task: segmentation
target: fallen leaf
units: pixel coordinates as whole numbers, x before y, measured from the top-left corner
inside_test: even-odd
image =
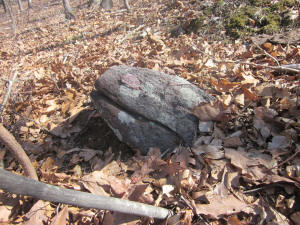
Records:
[[[79,154],[80,157],[83,157],[84,161],[88,162],[89,161],[97,154],[97,150],[93,149],[81,149],[80,153]]]
[[[173,185],[164,185],[163,184],[162,189],[163,194],[168,195],[166,196],[171,197],[170,191],[171,192],[175,189]]]
[[[235,148],[242,146],[243,144],[240,138],[236,136],[235,137],[231,137],[227,138],[224,142],[224,147]]]
[[[192,153],[187,149],[189,148],[180,147],[178,151],[178,154],[174,155],[173,162],[179,162],[182,169],[183,168],[187,168],[191,165],[195,165],[195,160],[192,156]]]
[[[64,206],[64,208],[56,215],[52,218],[52,220],[51,225],[64,225],[68,224],[69,214],[68,210],[68,206]]]
[[[209,204],[196,204],[197,215],[198,214],[203,214],[213,219],[218,219],[223,217],[241,212],[249,213],[254,212],[253,208],[249,205],[247,203],[243,202],[236,198],[232,195],[229,195],[225,197],[223,197],[219,195],[212,195],[208,197]]]
[[[238,104],[243,106],[245,103],[245,101],[244,94],[238,94],[240,95],[236,95],[234,99],[234,101]]]
[[[24,222],[22,223],[25,225],[31,225],[42,224],[46,223],[48,219],[46,215],[46,209],[44,201],[40,200],[39,200],[32,206],[30,210],[25,216],[27,220]]]
[[[91,193],[95,194],[106,195],[111,194],[112,190],[116,195],[121,196],[125,194],[123,193],[127,193],[129,187],[130,181],[129,179],[125,178],[120,179],[114,176],[107,174],[106,174],[102,171],[95,171],[91,173],[82,177],[81,181],[85,188],[89,190]]]
[[[222,113],[226,113],[224,108],[222,104],[219,102],[215,102],[213,103],[207,103],[201,104],[192,109],[192,113],[201,121],[219,121],[221,117]]]
[[[273,166],[271,162],[270,156],[263,154],[255,153],[251,155],[251,154],[241,150],[238,151],[233,149],[227,148],[225,148],[225,158],[230,159],[231,164],[240,169],[241,169],[242,174],[251,177],[253,181],[263,180],[266,176],[267,169],[269,169]]]
[[[224,151],[222,151],[221,147],[212,145],[208,144],[210,145],[200,145],[196,147],[193,147],[194,152],[198,155],[204,154],[205,159],[206,158],[213,159],[220,159],[224,158]]]
[[[250,91],[250,90],[246,88],[242,88],[244,96],[245,96],[245,98],[251,101],[256,101],[258,100],[258,96],[254,93]]]
[[[54,168],[54,171],[57,167],[56,165],[55,167],[54,160],[50,157],[48,157],[43,163],[40,168],[43,172],[48,172],[53,171]]]
[[[2,205],[1,207],[0,205],[0,223],[7,223],[7,224],[9,223],[9,219],[11,212],[11,211],[13,207],[11,206]]]
[[[272,141],[268,143],[268,149],[284,149],[288,150],[285,148],[289,147],[289,143],[286,137],[285,136],[277,135],[278,136],[273,136]]]
[[[300,211],[293,213],[290,217],[293,222],[297,225],[300,225]]]
[[[212,59],[208,59],[205,64],[206,67],[211,68],[217,67],[217,66]]]

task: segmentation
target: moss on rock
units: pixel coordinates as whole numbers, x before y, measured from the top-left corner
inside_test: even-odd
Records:
[[[283,0],[273,3],[269,0],[249,0],[246,6],[240,7],[229,16],[226,20],[225,28],[227,34],[236,39],[237,38],[242,37],[256,33],[266,33],[271,34],[285,28],[289,27],[293,22],[289,15],[291,7],[295,6],[296,2],[293,0]]]

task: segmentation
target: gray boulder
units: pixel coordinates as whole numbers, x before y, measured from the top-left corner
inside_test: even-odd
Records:
[[[198,119],[193,115],[189,111],[202,102],[207,102],[215,99],[202,90],[182,78],[155,71],[149,69],[124,66],[113,66],[104,73],[97,79],[95,84],[96,90],[91,93],[92,100],[102,117],[114,132],[119,139],[134,148],[138,148],[145,154],[150,147],[159,147],[162,151],[175,147],[181,143],[192,145],[195,139],[197,133]]]

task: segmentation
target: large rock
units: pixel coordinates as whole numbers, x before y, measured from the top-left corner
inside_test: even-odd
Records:
[[[182,78],[155,71],[148,69],[125,66],[113,66],[100,76],[96,81],[95,86],[97,90],[91,93],[92,100],[103,118],[111,128],[119,139],[134,148],[139,148],[142,152],[146,153],[150,147],[158,147],[163,151],[167,149],[172,148],[181,143],[191,145],[196,137],[197,131],[198,119],[193,115],[188,112],[202,102],[207,102],[214,99],[202,90]]]

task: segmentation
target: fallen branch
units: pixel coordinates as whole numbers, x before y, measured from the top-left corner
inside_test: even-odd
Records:
[[[24,171],[25,175],[35,180],[38,180],[38,177],[34,168],[29,158],[22,147],[16,140],[12,134],[0,123],[0,140],[8,149],[16,159],[21,165]]]
[[[139,31],[145,27],[145,25],[141,25],[139,26],[133,30],[132,31],[128,31],[126,35],[126,36],[119,40],[119,43],[121,43],[130,38],[135,34],[138,32],[136,31]]]
[[[267,68],[275,70],[288,71],[298,73],[300,73],[300,65],[298,64],[294,64],[278,66],[271,66],[260,64],[253,63],[249,62],[240,61],[226,60],[219,60],[215,59],[212,55],[208,54],[203,51],[199,49],[196,46],[192,46],[198,51],[207,56],[215,62],[218,63],[226,63],[241,64],[248,65],[252,66],[259,67]]]
[[[47,184],[28,178],[13,174],[13,173],[0,169],[0,188],[7,192],[29,196],[39,199],[54,202],[67,204],[85,208],[91,208],[115,211],[118,212],[140,216],[145,216],[160,219],[165,219],[171,215],[171,211],[164,208],[154,206],[122,199],[92,194],[73,190],[59,187]]]
[[[24,171],[25,175],[33,179],[38,180],[38,177],[34,168],[29,158],[22,147],[16,140],[12,134],[4,127],[2,123],[0,123],[0,140],[8,149],[21,165]],[[0,107],[0,117],[2,113],[4,108],[5,107],[10,95],[12,88],[13,84],[17,77],[17,72],[15,72],[12,79],[8,81],[9,85],[2,103]]]
[[[215,62],[218,63],[231,63],[240,64],[249,65],[257,67],[262,67],[276,70],[289,71],[299,73],[300,71],[300,69],[296,69],[291,67],[285,66],[287,65],[277,66],[271,66],[259,64],[248,62],[239,61],[225,60],[218,60],[214,59]]]

